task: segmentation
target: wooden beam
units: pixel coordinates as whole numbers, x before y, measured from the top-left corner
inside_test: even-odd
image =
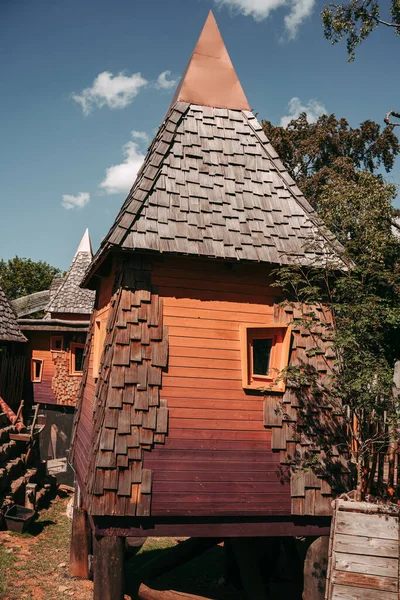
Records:
[[[95,535],[93,540],[94,560],[93,564],[94,572],[94,589],[93,600],[124,600],[124,589],[125,585],[124,576],[124,565],[125,543],[124,538],[113,536],[99,537]]]
[[[138,591],[138,596],[139,600],[209,600],[207,598],[182,592],[171,590],[155,590],[148,587],[144,584],[141,584]]]

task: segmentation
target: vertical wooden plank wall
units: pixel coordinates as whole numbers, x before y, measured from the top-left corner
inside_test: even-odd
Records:
[[[184,259],[153,259],[152,287],[164,300],[164,324],[168,326],[170,351],[168,369],[163,375],[161,397],[167,400],[170,413],[169,429],[165,444],[145,456],[145,468],[153,469],[152,515],[290,515],[290,491],[286,476],[279,462],[279,453],[271,452],[271,431],[263,427],[263,394],[246,394],[242,388],[239,325],[245,323],[262,326],[273,322],[273,304],[278,291],[270,286],[266,266],[232,265],[208,261],[191,261]]]

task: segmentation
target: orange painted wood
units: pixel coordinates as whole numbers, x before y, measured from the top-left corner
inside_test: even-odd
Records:
[[[240,361],[240,350],[233,350],[225,348],[203,348],[192,346],[181,346],[177,344],[170,348],[169,355],[169,364],[171,364],[171,360],[176,360],[180,358],[188,359],[189,358],[196,358],[200,359],[204,358],[208,360],[219,360]],[[175,338],[177,342],[179,338]]]
[[[240,345],[240,325],[244,323],[260,327],[273,324],[274,302],[280,293],[270,286],[269,272],[256,266],[229,269],[222,263],[203,262],[201,269],[198,262],[164,258],[153,262],[152,282],[156,285],[164,303],[164,323],[169,329],[169,368],[163,375],[161,398],[166,399],[169,410],[169,432],[164,446],[156,447],[145,455],[145,468],[152,469],[154,478],[152,514],[180,515],[267,514],[290,514],[290,492],[287,479],[281,483],[282,473],[278,454],[271,451],[271,432],[263,427],[263,394],[246,393],[242,384]],[[187,265],[195,263],[193,270]]]
[[[177,398],[173,397],[169,399],[169,408],[172,409],[180,408],[185,409],[214,409],[232,411],[240,411],[241,415],[244,408],[245,411],[254,411],[259,414],[262,409],[263,400],[261,399],[256,400],[248,399],[244,402],[243,400],[234,401],[236,400],[214,399],[215,400],[200,398],[202,399],[183,397],[185,398]]]
[[[229,440],[242,441],[271,439],[271,431],[266,430],[262,431],[255,430],[241,431],[234,431],[230,429],[224,430],[213,430],[207,429],[197,430],[175,427],[170,433],[172,439],[191,439],[195,438],[199,440],[207,439],[208,440]]]
[[[258,424],[262,418],[262,407],[257,411],[240,410],[224,409],[220,410],[216,409],[198,408],[189,407],[187,408],[171,408],[171,418],[178,419],[182,419],[214,421],[218,420],[231,421],[238,421],[242,420],[249,421],[256,421]]]

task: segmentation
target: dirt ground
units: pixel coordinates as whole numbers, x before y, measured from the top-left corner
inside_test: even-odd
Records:
[[[69,597],[79,600],[92,600],[93,585],[91,581],[71,579],[68,575],[71,523],[65,514],[69,497],[57,497],[51,503],[49,508],[41,511],[37,520],[33,522],[26,533],[22,534],[6,531],[0,531],[0,600],[65,600]],[[203,596],[217,600],[242,600],[243,596],[240,592],[223,584],[224,564],[224,554],[222,546],[216,546],[198,558],[159,578],[152,587],[159,589],[173,589]],[[147,561],[152,559],[165,549],[179,542],[174,538],[149,538],[138,554],[130,558],[126,564],[126,593],[125,600],[137,600],[136,591],[140,582],[135,578],[135,574]],[[271,600],[286,598],[293,600],[298,597],[285,576],[281,581],[270,586]]]
[[[88,600],[92,598],[93,583],[90,581],[70,579],[68,575],[69,555],[69,546],[71,523],[66,516],[68,497],[61,498],[57,497],[46,510],[41,510],[39,517],[29,528],[27,532],[22,534],[6,531],[0,531],[0,600],[65,600],[69,597],[79,600]],[[205,593],[216,598],[221,597],[221,588],[219,581],[223,567],[222,548],[216,548],[204,555],[200,567],[195,563],[178,569],[172,574],[157,581],[157,588],[166,587],[194,593]],[[126,600],[135,600],[137,585],[134,574],[137,569],[164,549],[178,543],[174,538],[153,538],[148,540],[138,555],[128,560],[126,588],[131,595],[125,595]],[[241,596],[224,589],[222,596],[234,599]]]

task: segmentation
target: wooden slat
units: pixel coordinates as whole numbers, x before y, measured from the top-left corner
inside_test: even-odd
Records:
[[[399,555],[399,543],[395,540],[388,540],[379,538],[350,535],[341,534],[337,533],[335,536],[335,548],[337,552],[341,552],[355,554],[359,554],[368,556],[385,557],[397,558]]]
[[[337,585],[346,585],[375,590],[381,590],[391,592],[398,592],[398,577],[382,577],[371,574],[363,574],[352,572],[338,571],[334,571],[333,576],[333,583]]]
[[[372,590],[364,588],[340,585],[334,585],[332,600],[398,600],[398,594],[396,593],[385,591]]]
[[[336,519],[336,532],[348,535],[361,535],[367,537],[373,537],[383,539],[398,540],[398,532],[399,526],[397,518],[384,515],[371,515],[355,513],[351,513],[339,510]]]
[[[398,573],[398,560],[394,558],[359,555],[337,552],[335,548],[335,557],[334,568],[339,571],[346,571],[354,573],[360,573],[380,576],[385,577],[397,577]]]

